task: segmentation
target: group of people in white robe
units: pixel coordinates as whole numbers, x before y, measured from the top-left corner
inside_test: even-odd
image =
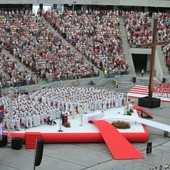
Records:
[[[15,97],[7,96],[1,97],[1,101],[4,106],[5,117],[4,118],[3,125],[3,129],[19,130],[22,128],[30,128],[39,126],[46,123],[48,119],[53,120],[60,119],[62,114],[66,115],[71,118],[75,118],[77,116],[90,113],[94,113],[97,110],[105,111],[105,110],[116,107],[121,107],[126,103],[127,99],[127,95],[124,93],[120,93],[113,91],[108,91],[108,90],[91,87],[68,86],[66,87],[54,87],[46,88],[33,92],[28,95],[23,94],[19,94]]]

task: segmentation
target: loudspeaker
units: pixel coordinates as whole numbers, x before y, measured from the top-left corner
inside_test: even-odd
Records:
[[[132,77],[132,82],[135,83],[136,83],[136,77]]]
[[[169,132],[165,131],[164,132],[164,137],[168,137],[169,136]]]
[[[3,147],[7,145],[7,136],[3,135],[2,136],[2,140],[0,142],[0,147]]]
[[[166,78],[162,78],[162,83],[166,83]]]
[[[41,163],[43,152],[44,143],[42,139],[37,139],[36,145],[36,149],[35,156],[34,166],[39,166]]]
[[[11,148],[16,150],[20,150],[22,148],[23,140],[23,139],[19,137],[16,137],[12,139],[12,143]]]
[[[147,144],[146,151],[147,154],[151,154],[152,152],[152,142],[148,142]]]

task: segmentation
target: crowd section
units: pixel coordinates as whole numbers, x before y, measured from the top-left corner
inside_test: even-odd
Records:
[[[128,12],[128,11],[122,14],[125,18],[125,27],[127,31],[127,36],[129,44],[131,47],[135,47],[141,44],[147,43],[151,43],[152,41],[152,35],[151,24],[151,20],[149,16],[149,12],[136,12],[132,11]]]
[[[170,164],[166,163],[165,165],[161,165],[157,166],[154,167],[149,169],[150,170],[159,170],[157,169],[162,170],[170,170]]]
[[[3,128],[8,130],[10,129],[15,130],[19,130],[22,128],[29,128],[39,126],[47,122],[48,119],[53,120],[60,118],[62,114],[66,114],[71,117],[75,119],[75,116],[82,116],[80,115],[91,113],[97,110],[101,110],[101,112],[111,108],[123,106],[127,101],[127,95],[124,93],[118,93],[114,91],[109,91],[104,89],[100,89],[92,87],[67,86],[67,87],[44,88],[38,91],[33,92],[28,95],[22,94],[18,94],[10,95],[2,97],[0,101],[3,105],[5,114],[3,124]]]
[[[3,47],[7,50],[23,64],[30,70],[35,73],[39,77],[45,80],[63,80],[87,77],[97,76],[97,73],[95,73],[93,67],[86,63],[83,58],[77,56],[76,52],[72,51],[69,46],[64,45],[61,40],[49,26],[44,22],[42,18],[38,16],[34,16],[31,11],[25,10],[18,11],[12,11],[6,12],[0,17],[1,35],[2,35],[0,40],[1,48]]]
[[[163,52],[165,56],[166,65],[168,68],[170,74],[170,42],[169,44],[164,46],[163,48]],[[169,32],[169,34],[170,34],[170,33]]]
[[[157,40],[160,41],[170,41],[170,17],[169,13],[162,13],[160,12],[154,13],[153,12],[151,18],[149,12],[137,12],[132,11],[128,12],[125,12],[121,14],[125,17],[125,25],[127,32],[128,41],[130,46],[133,47],[137,47],[138,45],[150,43],[152,42],[152,33],[153,35],[152,21],[155,17],[156,18],[158,19],[157,34]],[[166,64],[170,72],[170,42],[168,45],[164,45],[162,48],[165,58],[165,60]]]
[[[112,74],[128,74],[128,64],[124,56],[122,45],[121,35],[121,31],[119,25],[119,12],[110,10],[111,11],[99,10],[101,11],[96,10],[92,11],[88,10],[82,11],[72,11],[66,10],[62,12],[52,11],[48,11],[44,14],[44,18],[68,41],[79,51],[87,57],[87,59],[91,61],[96,66],[103,71]]]
[[[162,13],[158,12],[160,13],[153,13],[153,17],[157,17],[158,19],[158,40],[163,41],[170,41],[170,17],[169,13]],[[165,57],[166,65],[168,68],[170,73],[170,43],[162,47],[163,52]]]
[[[28,85],[36,83],[37,79],[34,78],[31,73],[27,69],[23,68],[19,65],[17,61],[13,60],[6,55],[4,54],[0,54],[0,87],[3,88],[14,86],[13,87],[19,86]]]
[[[170,98],[170,83],[163,83],[154,88],[154,95],[155,97],[159,97]]]
[[[33,15],[32,11],[26,10],[17,10],[0,13],[0,32],[1,36],[0,41],[0,58],[1,62],[0,79],[0,86],[4,87],[26,85],[37,83],[39,78],[47,81],[76,79],[89,77],[98,76],[99,72],[94,72],[94,67],[87,64],[83,57],[78,56],[76,52],[70,49],[70,47],[64,44],[61,39],[57,36],[56,31],[50,27],[40,16]],[[140,44],[152,42],[152,24],[151,19],[157,17],[158,19],[158,41],[166,41],[170,40],[170,16],[166,13],[152,13],[152,17],[150,16],[149,12],[119,11],[107,10],[96,10],[74,11],[65,10],[62,12],[51,10],[43,13],[43,16],[58,32],[90,61],[107,75],[110,74],[128,74],[128,64],[123,52],[121,36],[121,31],[119,25],[119,19],[120,15],[124,17],[125,25],[127,32],[128,42],[131,47],[135,47]],[[170,68],[170,44],[169,44],[162,47],[165,57],[167,66]],[[10,51],[11,55],[27,68],[21,68],[17,61],[9,60],[8,56],[1,53],[3,49]],[[35,74],[34,78],[31,72]]]

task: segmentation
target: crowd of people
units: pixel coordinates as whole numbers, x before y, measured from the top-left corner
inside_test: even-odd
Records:
[[[127,36],[129,44],[132,47],[136,47],[141,44],[147,43],[151,43],[152,41],[152,35],[151,24],[151,20],[149,16],[149,12],[141,12],[129,11],[131,12],[127,12],[124,14],[125,20],[125,27],[127,31]]]
[[[63,44],[60,38],[56,35],[54,30],[50,28],[42,18],[38,16],[34,16],[31,11],[27,10],[21,10],[19,11],[11,11],[7,12],[2,16],[0,20],[1,24],[1,37],[0,41],[1,47],[3,47],[7,50],[24,65],[33,72],[39,77],[45,80],[63,80],[87,77],[97,76],[97,74],[94,70],[94,68],[85,62],[83,58],[78,56],[76,52],[71,50],[70,47]]]
[[[151,170],[159,170],[157,169],[162,170],[170,170],[170,164],[166,163],[166,165],[162,165],[156,166],[152,168],[149,169]]]
[[[165,56],[166,65],[168,68],[170,74],[170,43],[164,46],[163,47],[163,52]]]
[[[93,67],[86,63],[82,57],[77,56],[76,52],[72,51],[70,47],[63,44],[61,39],[55,34],[55,30],[50,27],[40,16],[34,16],[32,12],[28,10],[18,10],[6,12],[0,17],[0,31],[1,35],[0,42],[0,50],[5,49],[10,51],[11,55],[26,67],[22,70],[19,64],[4,54],[0,53],[1,68],[0,73],[0,86],[4,87],[19,86],[34,83],[38,83],[38,79],[32,79],[32,72],[44,80],[65,80],[93,76],[97,76]],[[90,60],[95,65],[105,73],[122,74],[126,74],[128,71],[128,64],[124,56],[123,51],[121,37],[121,31],[119,27],[119,11],[114,11],[96,10],[92,11],[88,10],[82,11],[74,11],[65,10],[62,12],[52,10],[44,12],[43,16],[59,33]],[[65,102],[67,89],[60,89],[62,95],[56,98],[54,89],[52,88],[45,91],[37,91],[34,101],[29,95],[29,99],[28,105],[32,103],[33,107],[27,109],[25,106],[28,96],[19,96],[20,102],[19,107],[24,107],[21,111],[27,117],[32,117],[31,121],[35,115],[42,118],[36,123],[31,123],[30,127],[39,125],[42,120],[47,119],[47,116],[43,117],[45,107],[49,109],[44,113],[49,116],[53,114],[54,119],[58,118],[60,104],[66,111],[79,107],[75,102],[86,98],[77,95],[76,91],[80,92],[75,88],[75,93],[71,88],[72,94],[67,94],[67,100]],[[122,14],[125,18],[125,26],[127,29],[128,38],[130,45],[138,45],[144,43],[152,42],[151,20],[148,12],[123,12]],[[105,101],[103,104],[103,95],[102,97],[94,90],[89,91],[82,88],[82,92],[89,93],[91,96],[91,102],[89,97],[85,107],[82,101],[83,108],[91,110],[101,109],[105,109],[109,107],[113,107],[113,101]],[[169,29],[166,24],[166,22],[170,17],[165,13],[153,13],[153,17],[158,17],[158,40],[169,40]],[[166,96],[169,92],[166,87],[156,88],[155,94],[166,93]],[[116,100],[114,104],[115,107],[119,106],[121,102]],[[25,126],[28,127],[29,121],[26,120]],[[21,116],[17,116],[17,119],[21,120]],[[46,107],[40,105],[44,103]],[[7,107],[7,112],[9,112],[9,108]],[[13,110],[17,110],[17,106]],[[99,90],[102,94],[104,92]],[[70,100],[72,104],[69,104]]]
[[[91,61],[97,67],[104,72],[106,68],[109,74],[128,74],[128,64],[124,56],[122,45],[121,35],[121,31],[119,25],[119,12],[110,10],[110,11],[101,10],[89,11],[91,10],[79,11],[74,11],[64,10],[63,12],[59,12],[55,11],[46,11],[44,17],[57,31],[79,51],[87,57],[87,59]]]
[[[67,114],[73,118],[77,115],[87,114],[94,111],[99,110],[104,111],[111,108],[116,107],[121,107],[126,103],[127,99],[127,95],[124,93],[118,93],[114,91],[109,91],[104,89],[100,89],[92,87],[67,86],[67,87],[44,88],[38,91],[33,92],[27,95],[25,94],[21,94],[9,95],[2,97],[0,102],[4,105],[4,115],[3,128],[8,130],[10,129],[15,130],[19,130],[22,128],[29,128],[39,126],[42,124],[47,123],[47,119],[54,120],[60,118],[62,114]]]
[[[123,15],[125,18],[125,25],[127,32],[128,41],[130,46],[132,47],[136,47],[142,44],[145,44],[153,42],[152,41],[153,28],[152,27],[152,21],[155,17],[156,18],[158,19],[157,32],[157,40],[160,41],[170,41],[170,15],[167,13],[158,12],[156,13],[152,13],[152,15],[150,18],[150,14],[147,10],[147,12],[137,12],[131,11],[123,14]],[[167,66],[170,72],[170,42],[169,44],[162,46],[163,53],[165,57],[165,61]]]
[[[59,80],[67,80],[97,76],[100,75],[94,71],[94,67],[85,62],[84,58],[78,56],[76,52],[71,50],[69,46],[64,45],[62,41],[41,17],[33,15],[31,11],[27,10],[18,10],[14,11],[5,12],[0,18],[0,87],[4,87],[28,85],[38,83],[38,78],[48,81]],[[62,114],[72,117],[78,116],[99,110],[104,111],[111,108],[124,106],[127,101],[127,95],[124,93],[120,93],[103,89],[97,89],[93,87],[69,87],[54,87],[46,88],[27,94],[17,94],[4,96],[0,98],[0,102],[4,107],[4,114],[3,129],[15,131],[24,128],[30,128],[39,126],[43,124],[48,124],[48,121],[60,119]],[[123,52],[121,36],[121,31],[119,25],[119,11],[91,11],[89,10],[76,12],[65,10],[62,12],[52,11],[48,11],[42,15],[66,40],[85,56],[96,66],[105,73],[110,74],[128,74],[128,64]],[[136,47],[141,44],[152,42],[152,36],[151,19],[148,12],[131,12],[122,13],[125,17],[125,25],[127,32],[128,42],[131,47]],[[170,26],[166,24],[170,18],[167,13],[153,13],[153,17],[158,17],[158,40],[162,41],[166,41],[170,40]],[[170,97],[170,84],[162,84],[154,89],[154,96]],[[165,56],[166,63],[170,71],[170,44],[161,47]],[[5,54],[1,53],[2,49],[7,49],[16,60],[10,58]],[[163,169],[170,169],[170,165],[167,164],[164,168],[160,166]],[[27,68],[21,68],[17,60],[26,67]],[[34,72],[37,78],[32,77]]]
[[[19,86],[28,85],[36,83],[37,80],[32,76],[31,72],[30,72],[26,69],[21,67],[18,63],[17,61],[11,59],[11,58],[4,54],[0,54],[0,87],[3,88],[7,88],[12,86],[15,87]]]
[[[78,56],[76,52],[71,50],[69,46],[63,44],[61,39],[56,35],[54,30],[48,26],[48,25],[41,17],[33,15],[32,11],[26,10],[16,10],[2,13],[0,19],[0,31],[1,35],[0,42],[0,53],[3,48],[7,50],[24,65],[28,68],[21,72],[16,69],[17,65],[15,61],[15,69],[18,75],[14,74],[14,78],[2,81],[7,87],[11,85],[23,85],[28,84],[29,79],[32,79],[32,76],[28,70],[29,69],[39,77],[47,81],[58,80],[64,80],[82,78],[87,77],[98,76],[100,72],[95,72],[93,67],[86,63],[83,58]],[[96,10],[74,11],[64,10],[62,13],[54,10],[43,12],[43,17],[71,44],[91,61],[91,62],[105,73],[110,74],[128,74],[128,64],[124,56],[121,37],[121,31],[119,25],[119,18],[120,12],[111,10]],[[127,36],[130,47],[135,47],[141,44],[152,42],[152,36],[151,19],[157,17],[158,19],[158,40],[163,41],[168,41],[170,38],[170,26],[168,21],[170,16],[166,13],[153,13],[151,18],[149,12],[140,12],[129,11],[120,13],[125,17],[125,26],[127,30]],[[170,43],[162,47],[165,57],[167,66],[170,67]],[[1,54],[0,59],[4,61],[5,55]],[[35,79],[30,83],[37,83],[39,79]],[[0,78],[4,77],[0,72]],[[7,67],[4,64],[3,67]],[[11,75],[7,76],[11,78]]]
[[[158,12],[160,13],[155,13],[154,12],[153,17],[157,17],[158,19],[158,40],[163,41],[170,41],[170,15],[168,13],[164,13]],[[162,47],[163,53],[165,57],[166,66],[168,67],[170,73],[170,43],[166,45],[165,45]]]
[[[154,95],[155,97],[159,97],[170,98],[170,83],[163,83],[159,85],[154,88]]]
[[[0,77],[4,79],[3,86],[22,85],[38,82],[38,78],[48,81],[59,80],[64,80],[98,76],[100,72],[95,72],[93,67],[86,63],[83,57],[79,57],[76,52],[72,50],[69,46],[63,44],[61,39],[55,34],[55,32],[41,17],[33,15],[32,11],[26,10],[18,10],[6,12],[0,17],[1,36],[0,41],[0,52],[3,48],[7,50],[24,65],[25,65],[27,69],[18,71],[16,61],[13,68],[15,70],[13,75],[8,75],[5,80],[4,77],[0,72]],[[124,56],[121,37],[121,31],[119,25],[119,11],[107,10],[96,10],[74,11],[65,10],[62,12],[51,10],[43,13],[43,17],[71,44],[96,66],[105,73],[110,74],[128,74],[128,64]],[[127,35],[129,44],[131,47],[135,47],[141,44],[152,42],[152,36],[151,19],[157,17],[158,19],[158,40],[168,41],[170,38],[170,29],[168,24],[169,16],[167,13],[153,13],[151,18],[148,12],[137,12],[131,11],[129,12],[122,12],[121,15],[125,17],[125,26],[127,30]],[[170,67],[170,58],[169,54],[170,48],[169,44],[163,47],[167,66]],[[32,76],[28,70],[36,74],[37,78],[32,81]],[[1,53],[0,59],[4,60],[5,56]],[[4,69],[7,66],[3,65]]]

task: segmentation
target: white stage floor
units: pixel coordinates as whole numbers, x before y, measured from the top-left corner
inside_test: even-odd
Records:
[[[130,129],[117,129],[121,132],[132,133],[139,133],[144,132],[143,125],[132,120],[129,120],[125,119],[126,115],[124,115],[124,107],[120,107],[118,108],[112,108],[105,111],[104,112],[104,117],[99,119],[109,121],[107,122],[112,122],[117,120],[121,120],[129,122],[131,127]],[[62,126],[62,128],[60,128],[64,131],[62,133],[90,133],[99,132],[99,131],[96,126],[90,123],[86,123],[86,122],[83,117],[83,123],[81,123],[81,119],[80,115],[76,115],[75,118],[73,118],[69,117],[68,119],[69,123],[70,121],[71,127],[67,128]],[[57,124],[55,125],[50,125],[52,126],[45,124],[40,126],[27,129],[21,129],[20,131],[12,132],[15,133],[34,132],[51,133],[57,133],[61,126],[60,119],[56,119]],[[94,112],[90,112],[89,114],[101,114],[101,110],[98,110]],[[139,117],[135,109],[133,114],[132,112],[132,116],[135,117]],[[87,115],[86,113],[85,115]],[[60,133],[62,132],[58,132]]]

